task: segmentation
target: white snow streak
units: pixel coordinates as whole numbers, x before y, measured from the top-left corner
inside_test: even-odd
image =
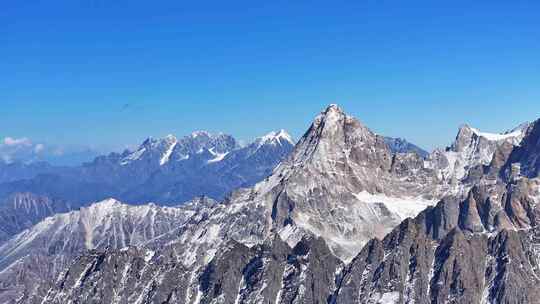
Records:
[[[485,138],[492,141],[496,141],[505,140],[511,138],[518,137],[522,136],[522,130],[519,129],[514,131],[510,133],[502,134],[493,133],[481,132],[480,130],[473,128],[470,129],[477,135]]]
[[[162,166],[168,162],[173,151],[177,144],[177,141],[174,141],[169,147],[160,160],[160,165]]]

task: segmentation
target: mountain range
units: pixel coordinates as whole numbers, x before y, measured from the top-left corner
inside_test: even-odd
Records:
[[[0,165],[0,198],[5,199],[16,193],[29,193],[69,201],[74,208],[111,197],[116,197],[131,203],[152,201],[161,204],[176,204],[204,194],[219,199],[235,188],[252,185],[267,176],[280,160],[291,151],[294,143],[292,139],[284,130],[277,132],[272,132],[241,148],[232,136],[223,134],[213,135],[203,131],[195,132],[190,135],[178,139],[171,135],[161,139],[148,138],[134,151],[127,151],[97,157],[94,161],[73,167],[56,167],[43,162],[37,163],[4,163]]]
[[[276,165],[291,152],[294,142],[291,136],[284,130],[269,133],[244,146],[240,146],[232,136],[223,134],[213,135],[204,131],[196,131],[189,135],[178,139],[171,135],[161,139],[148,138],[136,150],[99,156],[92,162],[73,167],[51,165],[46,162],[0,162],[0,215],[4,220],[0,226],[0,242],[47,217],[56,213],[74,210],[100,200],[114,197],[131,204],[154,202],[159,205],[176,205],[199,196],[205,196],[220,200],[232,190],[242,187],[248,187],[268,176]],[[402,149],[412,145],[400,140]],[[17,204],[21,199],[26,204]]]
[[[6,237],[0,245],[0,300],[21,303],[430,303],[536,303],[538,296],[534,286],[540,279],[540,249],[536,229],[540,196],[540,119],[502,134],[485,133],[466,125],[461,127],[453,143],[446,148],[424,153],[413,145],[379,135],[334,104],[319,114],[295,146],[285,131],[274,132],[240,148],[231,137],[200,132],[181,139],[147,140],[135,151],[101,157],[77,170],[85,184],[106,183],[122,191],[111,192],[131,204],[154,200],[168,203],[203,194],[217,199],[202,197],[177,206],[142,205],[136,206],[109,199],[66,213],[61,210],[48,212],[51,216],[35,223],[19,224],[19,232]],[[201,184],[186,183],[196,175],[203,175]],[[59,181],[73,177],[69,171],[59,175]],[[117,181],[131,176],[129,181],[117,187]],[[11,202],[25,201],[11,193]],[[1,184],[13,187],[18,182]],[[194,175],[186,174],[190,167]],[[32,204],[11,203],[15,206]]]

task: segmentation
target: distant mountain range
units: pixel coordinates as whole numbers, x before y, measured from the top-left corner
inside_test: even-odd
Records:
[[[46,162],[33,162],[29,163],[19,162],[8,162],[0,161],[0,183],[4,183],[33,178],[41,174],[54,173],[61,169],[50,164]]]
[[[18,163],[0,165],[0,198],[6,198],[16,193],[30,193],[51,198],[69,201],[73,207],[83,206],[91,202],[113,197],[135,204],[151,201],[161,204],[176,204],[203,195],[219,199],[234,189],[241,187],[248,187],[269,175],[274,167],[292,150],[294,143],[292,139],[284,130],[268,134],[241,148],[233,137],[223,134],[214,135],[201,131],[178,139],[172,135],[162,139],[147,138],[135,151],[128,151],[98,157],[93,161],[77,167],[56,167],[43,163],[24,164]]]
[[[336,105],[331,105],[317,116],[295,147],[284,131],[274,132],[240,148],[229,136],[198,132],[178,140],[172,136],[159,140],[148,139],[135,151],[101,157],[79,169],[87,184],[100,182],[95,177],[104,178],[109,186],[132,176],[119,193],[131,197],[156,197],[168,202],[187,193],[180,190],[199,185],[197,190],[205,190],[201,182],[187,183],[200,174],[214,187],[221,188],[223,179],[236,181],[225,185],[238,185],[254,172],[266,172],[266,176],[248,186],[236,190],[217,201],[202,197],[179,206],[164,207],[153,204],[134,206],[110,199],[70,212],[53,215],[35,224],[20,224],[21,232],[8,237],[0,246],[0,302],[15,299],[22,303],[423,303],[534,303],[539,295],[535,286],[540,276],[540,239],[536,228],[540,214],[540,120],[501,134],[484,133],[465,124],[449,147],[424,155],[401,140],[394,141],[376,134]],[[49,205],[48,201],[35,205],[40,198],[10,196],[12,205],[23,214],[35,214],[33,206]],[[269,170],[253,170],[276,161]],[[148,178],[147,171],[157,168]],[[281,155],[278,160],[267,155]],[[195,175],[185,174],[192,168]],[[190,190],[189,195],[201,194]]]
[[[429,154],[430,153],[402,138],[383,137],[386,143],[392,152],[397,153],[403,153],[414,152],[421,156],[421,157],[426,158]]]

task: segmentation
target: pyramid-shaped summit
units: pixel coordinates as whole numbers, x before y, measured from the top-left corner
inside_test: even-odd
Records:
[[[432,171],[424,169],[420,156],[412,155],[397,157],[391,152],[383,137],[374,133],[357,119],[345,113],[339,106],[332,104],[317,116],[307,131],[299,141],[290,157],[280,164],[269,179],[256,186],[257,200],[266,201],[271,212],[272,229],[279,232],[288,243],[293,246],[306,233],[322,236],[330,245],[336,255],[346,259],[354,255],[368,239],[386,234],[391,228],[405,217],[414,215],[435,202],[438,195],[437,179]]]
[[[318,236],[325,240],[334,254],[345,261],[356,255],[366,241],[373,237],[381,237],[404,218],[415,215],[427,206],[435,203],[438,188],[434,186],[436,179],[429,170],[423,170],[421,158],[415,154],[404,157],[395,157],[384,142],[384,138],[372,132],[355,118],[348,115],[336,105],[331,105],[316,117],[308,130],[296,145],[291,155],[278,166],[269,177],[252,188],[236,191],[207,217],[189,227],[184,227],[182,241],[189,245],[184,260],[195,264],[194,256],[203,257],[205,261],[212,257],[206,256],[224,240],[233,239],[238,242],[251,245],[259,244],[276,235],[293,247],[305,236]],[[198,231],[212,227],[212,240],[201,241]]]
[[[300,140],[292,156],[294,164],[310,162],[312,165],[328,172],[349,166],[360,168],[368,168],[386,171],[390,169],[392,158],[391,152],[385,143],[384,138],[375,134],[355,118],[346,114],[339,106],[332,104],[326,108],[326,110],[317,116],[308,130]],[[360,176],[352,175],[355,179]],[[361,177],[357,182],[361,179],[367,180]],[[374,191],[377,189],[370,189]]]

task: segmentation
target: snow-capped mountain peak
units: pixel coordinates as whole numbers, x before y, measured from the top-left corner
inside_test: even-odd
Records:
[[[160,139],[155,139],[151,137],[147,139],[141,144],[137,150],[128,154],[120,160],[120,164],[124,166],[132,163],[138,160],[145,159],[148,164],[163,166],[167,164],[171,161],[180,161],[189,159],[190,155],[207,150],[214,149],[214,153],[224,154],[238,147],[236,141],[231,136],[223,134],[213,135],[205,131],[196,131],[187,136],[178,138],[173,135],[169,135]]]
[[[340,121],[344,119],[346,115],[340,107],[336,104],[330,104],[328,107],[315,118],[313,125],[319,127],[317,126],[322,125],[325,127],[334,127]]]
[[[327,113],[333,112],[337,113],[344,114],[343,110],[338,106],[340,105],[334,104],[329,104],[325,110],[324,112]]]
[[[200,136],[207,137],[212,137],[212,136],[209,132],[202,130],[197,130],[199,131],[195,131],[191,133],[191,137],[193,138],[202,137]]]
[[[173,135],[168,135],[165,139],[167,147],[166,151],[162,154],[160,161],[160,165],[162,166],[168,162],[172,153],[178,142],[177,138]]]
[[[163,138],[167,141],[171,142],[175,142],[177,141],[177,137],[176,136],[172,134],[169,134]]]
[[[149,170],[156,169],[163,166],[176,163],[180,161],[186,161],[194,158],[202,161],[207,164],[219,162],[232,152],[244,148],[251,149],[255,151],[265,145],[277,147],[274,151],[280,150],[287,151],[294,145],[294,140],[284,129],[277,131],[273,131],[255,140],[250,147],[241,147],[238,143],[232,136],[221,133],[215,135],[205,131],[196,131],[187,136],[180,138],[170,135],[160,139],[150,137],[143,142],[137,149],[131,152],[125,152],[119,160],[119,164],[123,166],[131,165],[137,163],[150,166]]]
[[[329,170],[334,167],[336,162],[343,162],[345,157],[347,163],[368,167],[372,165],[386,167],[390,167],[390,152],[387,146],[384,142],[384,138],[375,134],[357,119],[344,113],[342,109],[335,104],[331,104],[315,118],[309,129],[299,141],[296,147],[293,157],[294,162],[298,165],[307,161],[312,162],[318,162],[320,166],[325,163]]]
[[[293,247],[305,231],[324,238],[337,256],[346,260],[356,253],[368,238],[375,236],[381,236],[404,216],[414,215],[428,205],[434,202],[430,199],[422,199],[422,193],[432,193],[428,173],[422,172],[422,168],[413,168],[405,161],[399,160],[393,161],[391,153],[383,137],[375,134],[355,118],[346,114],[336,105],[331,105],[316,117],[308,130],[299,141],[290,157],[280,164],[269,178],[255,186],[254,191],[257,195],[253,200],[259,202],[273,202],[268,211],[271,216],[272,227]],[[402,164],[399,176],[391,170],[393,163]]]
[[[521,138],[523,135],[523,130],[521,129],[514,129],[510,132],[502,133],[493,133],[483,132],[475,128],[470,128],[474,134],[479,135],[477,136],[483,137],[489,140],[496,141],[505,140],[511,138]]]
[[[282,129],[278,131],[272,131],[265,135],[257,139],[258,145],[261,146],[265,144],[278,145],[282,145],[286,143],[293,145],[294,145],[294,140],[293,140],[291,135],[290,135],[283,129]]]
[[[506,134],[513,133],[519,131],[523,133],[525,133],[529,128],[535,124],[535,122],[534,122],[527,121],[520,124],[512,129],[506,131],[502,134]]]
[[[160,139],[156,139],[151,137],[147,138],[139,147],[138,149],[131,153],[125,156],[120,162],[121,165],[128,165],[134,161],[136,161],[146,157],[150,159],[157,159],[160,165],[166,164],[169,160],[174,149],[178,142],[178,139],[173,135],[168,135],[165,137]]]
[[[475,138],[481,137],[489,141],[499,141],[510,140],[515,143],[518,144],[524,136],[524,132],[529,124],[523,124],[509,131],[502,133],[498,133],[484,132],[467,124],[463,124],[459,129],[458,134],[456,138],[456,142],[464,139],[469,140],[474,137]]]
[[[453,143],[443,151],[438,149],[431,153],[428,160],[427,166],[436,169],[440,178],[448,180],[453,179],[461,180],[468,177],[468,173],[471,169],[489,165],[492,161],[497,150],[506,146],[510,147],[519,145],[523,139],[529,124],[525,123],[509,131],[502,133],[490,133],[481,131],[466,124],[460,126],[456,137]]]

